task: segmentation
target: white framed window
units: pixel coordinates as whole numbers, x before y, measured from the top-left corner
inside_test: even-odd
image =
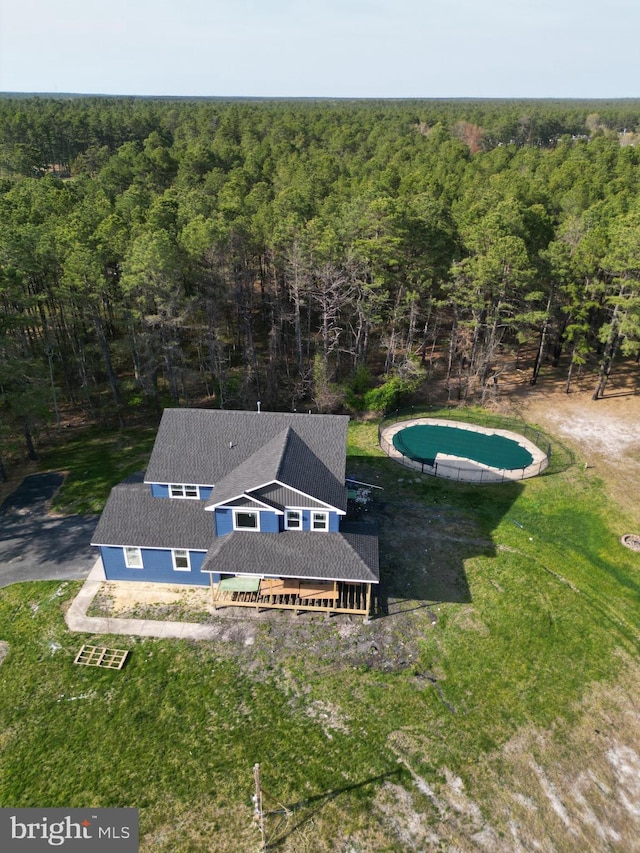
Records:
[[[198,488],[196,485],[174,484],[170,484],[169,489],[171,498],[182,498],[197,499],[199,496]]]
[[[182,549],[172,549],[172,553],[173,567],[175,571],[191,571],[190,560],[190,556],[188,550]]]
[[[328,512],[313,511],[311,514],[311,531],[328,531],[329,527],[329,521]]]
[[[233,530],[249,530],[260,531],[260,522],[259,511],[246,509],[233,509]]]
[[[285,510],[285,530],[302,530],[302,510]]]
[[[141,548],[137,547],[124,547],[125,567],[133,569],[143,569],[143,563],[141,551]]]

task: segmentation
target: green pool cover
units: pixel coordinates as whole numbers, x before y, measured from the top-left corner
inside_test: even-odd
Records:
[[[393,436],[393,445],[400,452],[415,461],[433,466],[438,453],[450,455],[476,461],[497,469],[515,470],[525,468],[534,461],[531,453],[511,439],[499,435],[480,433],[468,429],[426,424],[420,424],[405,428]]]

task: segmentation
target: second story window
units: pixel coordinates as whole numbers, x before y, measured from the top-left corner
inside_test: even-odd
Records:
[[[233,517],[233,524],[234,530],[253,530],[257,531],[260,529],[259,522],[259,512],[256,510],[234,510]]]
[[[285,530],[298,530],[302,529],[302,512],[299,510],[286,510],[285,517]]]
[[[199,497],[197,485],[172,484],[169,487],[171,498],[189,498],[194,499]]]
[[[311,517],[311,529],[314,531],[327,531],[329,528],[328,517],[328,513],[324,512],[312,512]]]

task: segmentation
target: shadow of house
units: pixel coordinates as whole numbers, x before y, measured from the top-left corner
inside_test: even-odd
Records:
[[[367,457],[349,457],[350,476],[381,486],[383,491],[374,490],[366,514],[367,519],[378,525],[380,556],[380,583],[376,604],[376,616],[387,616],[422,608],[441,602],[470,603],[472,598],[465,567],[468,560],[478,556],[491,557],[497,553],[491,533],[508,513],[524,486],[520,481],[493,485],[479,485],[456,483],[401,469],[392,460]]]

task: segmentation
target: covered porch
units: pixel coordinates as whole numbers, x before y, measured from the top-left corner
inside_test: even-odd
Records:
[[[270,609],[323,612],[328,615],[342,613],[359,615],[367,619],[372,611],[372,594],[379,581],[377,533],[370,527],[343,523],[340,532],[285,531],[273,533],[235,531],[217,538],[204,560],[201,571],[210,573],[212,602],[214,607],[252,607],[257,610]]]
[[[257,610],[266,609],[292,610],[296,613],[306,611],[324,612],[328,616],[335,614],[360,615],[369,619],[373,593],[373,584],[369,582],[347,581],[316,581],[307,579],[242,576],[223,577],[217,584],[211,584],[212,603],[215,610],[220,607],[251,607]]]

